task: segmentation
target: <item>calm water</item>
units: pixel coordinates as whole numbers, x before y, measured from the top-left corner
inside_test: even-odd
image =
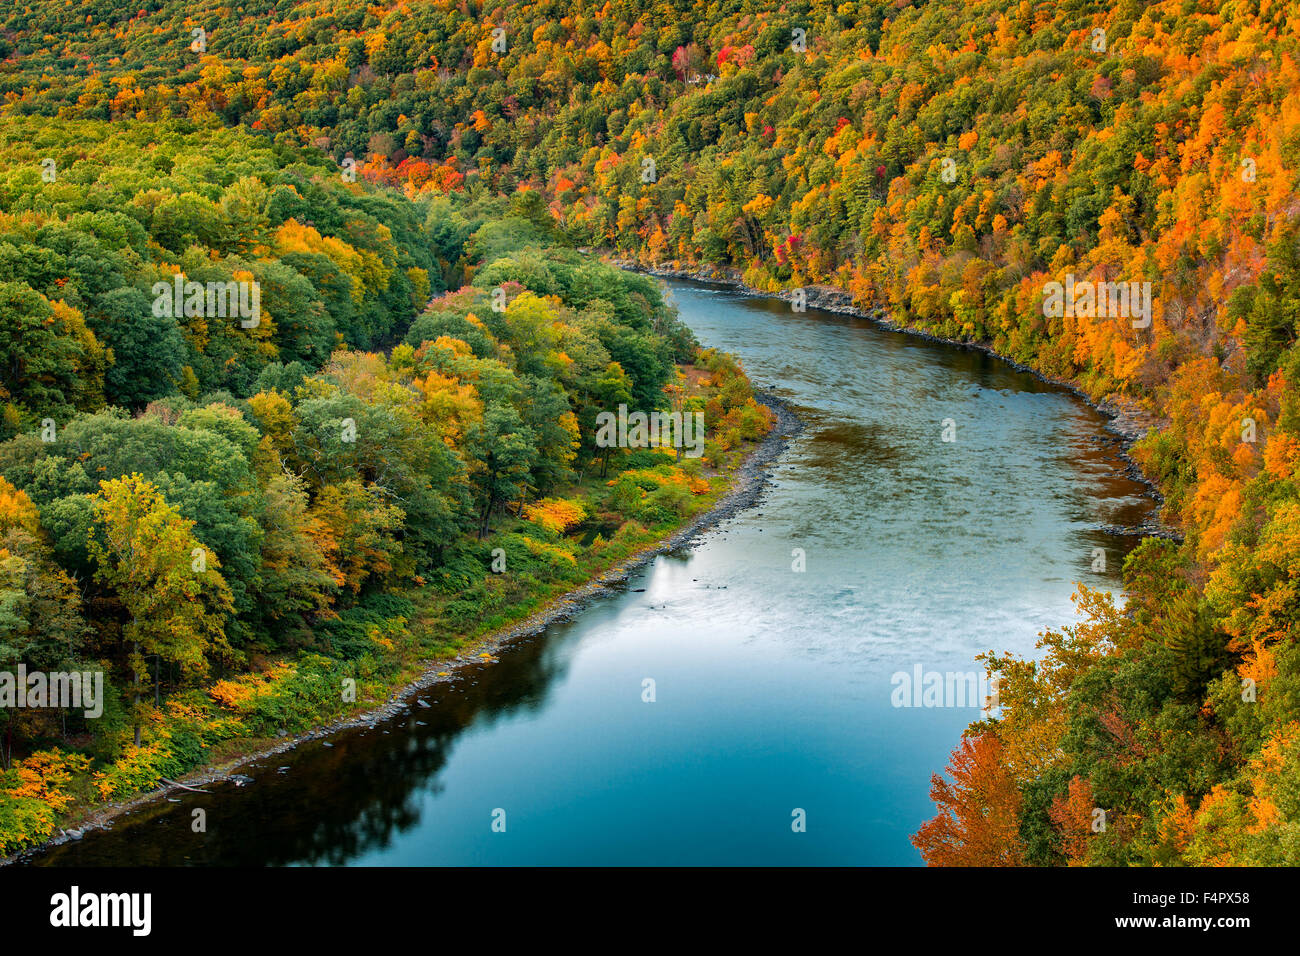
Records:
[[[702,342],[739,354],[754,380],[786,398],[808,424],[773,471],[774,484],[758,506],[707,534],[692,551],[664,556],[580,617],[429,693],[389,725],[345,733],[244,769],[255,782],[160,802],[39,860],[67,864],[919,864],[907,837],[933,812],[927,790],[976,708],[893,708],[890,677],[897,671],[973,671],[975,654],[991,649],[1031,654],[1038,631],[1074,620],[1070,596],[1077,580],[1112,588],[1129,540],[1106,536],[1101,525],[1140,525],[1150,510],[1139,486],[1127,478],[1099,416],[1069,396],[981,354],[916,341],[856,319],[821,313],[793,314],[784,302],[743,298],[711,287],[673,284],[674,299]],[[1096,547],[1107,548],[1109,575],[1091,571]],[[208,833],[191,833],[191,811],[206,809]],[[943,419],[953,419],[956,441],[940,441]],[[806,833],[791,830],[796,807],[806,813]],[[796,547],[806,554],[806,572],[791,570]],[[646,678],[655,681],[655,702],[641,700]],[[496,810],[505,811],[506,832],[492,832]]]

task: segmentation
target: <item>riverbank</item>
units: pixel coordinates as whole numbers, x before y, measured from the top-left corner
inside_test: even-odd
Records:
[[[283,739],[216,764],[198,768],[165,786],[119,802],[97,805],[53,838],[0,860],[0,865],[29,861],[50,849],[81,838],[87,832],[111,827],[114,821],[159,800],[178,789],[196,789],[216,783],[248,781],[236,771],[249,764],[353,728],[372,728],[410,709],[413,697],[435,685],[459,680],[465,671],[505,651],[513,644],[536,636],[552,625],[572,619],[593,602],[660,555],[686,547],[707,530],[755,504],[769,483],[769,469],[785,449],[787,441],[804,429],[798,417],[778,396],[755,389],[755,398],[772,412],[776,421],[763,439],[733,469],[730,489],[706,511],[694,517],[658,543],[621,560],[591,580],[563,594],[526,618],[465,644],[455,657],[430,661],[418,677],[393,691],[384,703],[359,714]]]
[[[1125,474],[1145,487],[1154,506],[1150,520],[1138,527],[1106,526],[1099,529],[1107,533],[1131,537],[1158,537],[1179,541],[1183,539],[1182,531],[1162,521],[1164,498],[1157,484],[1130,455],[1131,447],[1153,428],[1159,430],[1164,423],[1133,403],[1095,399],[1075,382],[1047,374],[999,353],[987,343],[944,337],[895,321],[883,307],[861,308],[855,305],[851,292],[834,286],[816,285],[803,288],[806,307],[868,320],[882,328],[931,342],[984,353],[1045,383],[1069,392],[1105,418],[1105,429],[1116,437],[1119,455],[1125,464]],[[747,298],[776,298],[793,302],[793,292],[789,290],[774,292],[759,290],[745,283],[738,270],[706,266],[693,270],[646,266],[635,261],[605,255],[611,265],[654,277],[684,280],[725,287]]]

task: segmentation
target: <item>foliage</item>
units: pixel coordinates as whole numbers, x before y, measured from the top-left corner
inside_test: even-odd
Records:
[[[5,792],[0,799],[0,853],[45,839],[59,816],[96,799],[122,799],[175,778],[248,740],[304,731],[381,700],[396,683],[477,635],[519,618],[654,539],[642,526],[602,509],[605,487],[595,467],[636,467],[636,450],[596,449],[592,424],[612,398],[649,412],[684,398],[670,387],[697,356],[695,343],[649,279],[576,255],[545,224],[545,208],[488,198],[409,196],[344,177],[320,154],[187,119],[49,122],[0,116],[0,301],[0,583],[0,664],[104,670],[106,707],[98,720],[61,710],[0,713]],[[231,314],[158,315],[153,285],[176,277],[199,282],[257,282],[262,320],[248,327]],[[698,370],[688,399],[701,407],[722,392]],[[696,464],[692,508],[706,507],[713,489]],[[39,159],[57,156],[57,179],[43,181]]]

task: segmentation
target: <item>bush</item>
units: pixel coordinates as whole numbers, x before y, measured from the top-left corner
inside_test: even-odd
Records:
[[[72,797],[67,788],[75,776],[85,771],[91,761],[85,756],[56,750],[36,752],[9,770],[0,773],[0,855],[6,855],[49,838],[54,831],[57,816],[71,801]]]

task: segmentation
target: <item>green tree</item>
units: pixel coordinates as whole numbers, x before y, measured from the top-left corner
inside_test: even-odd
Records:
[[[492,514],[499,505],[519,497],[526,486],[529,474],[538,457],[535,435],[522,419],[519,412],[513,405],[501,403],[487,406],[482,422],[476,424],[467,435],[470,452],[477,464],[475,475],[480,497],[479,538],[484,538],[488,534]]]
[[[0,282],[0,400],[17,409],[19,419],[38,421],[47,417],[62,421],[78,408],[88,410],[102,403],[102,394],[86,393],[86,384],[97,378],[102,385],[104,354],[99,342],[85,325],[79,312],[59,303],[54,304],[23,282]],[[9,438],[16,429],[0,420],[0,438]]]
[[[130,408],[137,408],[172,391],[174,382],[180,381],[186,354],[185,345],[175,319],[169,316],[155,316],[149,296],[135,288],[118,288],[99,298],[91,317],[98,332],[113,350],[115,361],[106,374],[107,397],[110,402]]]

